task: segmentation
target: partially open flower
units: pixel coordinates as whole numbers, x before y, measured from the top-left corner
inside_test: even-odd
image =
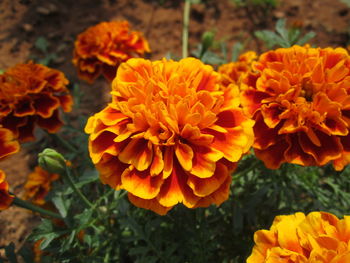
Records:
[[[39,205],[44,205],[46,201],[45,202],[45,198],[51,189],[52,185],[52,182],[58,180],[60,176],[57,174],[52,174],[46,171],[39,166],[36,166],[34,170],[35,171],[30,174],[29,175],[26,183],[24,186],[25,193],[24,194],[24,199],[29,200],[33,203]]]
[[[152,62],[142,59],[131,59],[120,66],[112,86],[113,101],[106,108],[89,119],[85,131],[90,134],[89,147],[90,155],[100,173],[101,180],[116,189],[126,189],[129,193],[129,200],[137,206],[152,210],[163,215],[176,204],[181,203],[190,208],[205,207],[211,204],[219,205],[228,198],[231,178],[230,174],[244,153],[248,151],[253,141],[252,121],[245,117],[239,107],[238,89],[228,89],[219,84],[219,75],[209,66],[194,58],[187,58],[177,62],[164,60]]]
[[[36,125],[52,133],[56,132],[62,126],[62,122],[59,117],[59,109],[61,108],[67,112],[71,110],[73,100],[68,91],[66,86],[68,82],[63,73],[57,70],[52,69],[42,65],[30,62],[26,64],[19,64],[9,69],[0,76],[0,123],[3,127],[11,130],[20,141],[27,141],[34,140],[33,130]]]
[[[3,128],[0,125],[0,159],[7,156],[15,153],[19,151],[20,147],[18,142],[14,137],[13,133],[10,130]]]
[[[329,213],[321,212],[313,212],[306,215],[300,212],[293,215],[281,216],[277,216],[269,230],[260,230],[255,233],[254,237],[255,245],[251,254],[246,263],[305,263],[309,262],[326,263],[345,263],[350,262],[350,251],[349,247],[350,237],[350,216],[344,216],[344,219],[339,219],[335,216]]]
[[[275,169],[279,168],[282,163],[293,163],[308,166],[322,166],[332,161],[335,169],[340,170],[350,162],[350,58],[346,50],[341,48],[334,49],[330,48],[323,49],[297,46],[289,48],[282,48],[262,54],[258,60],[253,66],[253,70],[242,82],[246,87],[242,94],[242,104],[246,113],[256,121],[254,128],[255,136],[254,148],[256,156],[262,160],[268,168]]]
[[[245,53],[241,55],[240,55],[237,62],[232,62],[225,64],[221,65],[218,70],[221,76],[221,81],[224,86],[227,86],[231,84],[235,84],[239,85],[242,77],[250,71],[251,69],[252,62],[256,60],[257,58],[257,54],[253,51],[249,51]]]
[[[0,211],[3,210],[7,209],[11,204],[14,198],[14,196],[13,195],[9,193],[9,188],[8,184],[6,180],[5,174],[1,169],[0,171]]]
[[[150,52],[149,44],[140,32],[134,31],[130,31],[129,25],[127,21],[115,21],[111,22],[103,22],[89,28],[78,36],[75,45],[73,64],[77,67],[79,77],[91,83],[100,75],[103,74],[107,80],[112,81],[115,76],[117,67],[122,63],[133,57],[140,57],[146,52]]]

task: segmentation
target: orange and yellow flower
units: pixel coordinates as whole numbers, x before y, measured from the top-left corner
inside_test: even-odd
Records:
[[[143,36],[141,32],[135,31],[131,31],[127,21],[115,21],[111,22],[103,22],[89,28],[78,36],[75,45],[73,64],[77,67],[79,77],[91,83],[102,73],[107,80],[112,81],[116,74],[116,70],[120,63],[124,62],[133,57],[139,57],[150,51],[149,45],[147,41]]]
[[[254,147],[256,156],[262,160],[268,168],[275,169],[279,168],[282,163],[292,163],[307,166],[322,166],[332,161],[335,169],[340,170],[350,162],[350,135],[349,131],[350,123],[350,58],[346,50],[341,48],[315,48],[294,46],[290,48],[282,48],[264,53],[253,66],[253,70],[242,80],[243,90],[241,100],[245,113],[256,121],[254,128],[255,138]]]
[[[14,198],[14,196],[13,195],[9,193],[9,186],[6,180],[6,178],[5,174],[1,169],[0,171],[0,211],[3,210],[7,209],[11,204]]]
[[[46,67],[46,66],[30,62],[26,64],[19,64],[9,69],[0,76],[0,124],[5,128],[10,129],[21,142],[34,140],[33,130],[36,125],[52,133],[56,132],[62,126],[62,122],[59,117],[59,109],[61,108],[67,112],[71,110],[73,100],[68,91],[67,87],[68,81],[62,72]]]
[[[254,235],[255,245],[250,256],[247,260],[247,263],[305,263],[309,262],[326,263],[345,263],[350,262],[350,250],[349,246],[350,238],[350,216],[344,216],[344,219],[339,219],[332,214],[323,212],[312,212],[305,216],[303,213],[298,212],[297,214],[276,217],[270,229],[271,230],[259,230]]]
[[[221,65],[218,70],[221,76],[221,81],[224,86],[229,86],[227,85],[234,84],[239,85],[242,77],[250,71],[251,69],[252,62],[256,60],[257,58],[257,54],[253,51],[249,51],[245,53],[241,55],[240,55],[237,62],[229,62],[231,63]]]
[[[232,172],[237,162],[249,149],[253,142],[252,121],[244,116],[239,105],[239,89],[228,89],[220,84],[218,73],[214,72],[211,66],[205,65],[198,59],[186,58],[178,62],[165,59],[153,62],[142,59],[131,59],[118,68],[117,75],[112,84],[112,101],[106,108],[89,119],[85,131],[90,134],[89,143],[90,156],[100,173],[101,180],[117,190],[124,189],[129,192],[129,200],[137,206],[155,211],[160,214],[164,214],[179,202],[190,208],[204,207],[214,204],[219,205],[228,198]]]
[[[0,125],[0,159],[10,155],[18,152],[20,148],[18,141],[15,139],[13,133],[8,129],[2,128]]]
[[[46,171],[39,166],[36,166],[33,172],[29,174],[27,181],[24,187],[25,192],[24,197],[25,200],[29,200],[33,203],[39,205],[43,205],[46,203],[45,198],[51,189],[52,182],[58,180],[60,176],[57,174],[52,174]]]

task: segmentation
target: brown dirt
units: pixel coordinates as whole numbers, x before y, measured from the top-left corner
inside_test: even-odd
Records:
[[[181,56],[182,1],[138,0],[131,1],[125,0],[102,0],[98,1],[82,0],[73,1],[69,0],[1,0],[0,5],[0,69],[5,69],[21,62],[27,61],[31,55],[39,55],[33,45],[38,37],[43,36],[50,42],[49,51],[59,56],[50,66],[62,70],[72,83],[79,83],[82,91],[85,95],[79,114],[89,115],[100,110],[109,99],[107,93],[109,85],[101,78],[92,85],[88,85],[78,80],[75,70],[71,62],[74,40],[78,34],[90,26],[102,21],[125,19],[129,21],[133,29],[142,31],[149,41],[152,50],[151,59],[160,59],[169,52]],[[286,17],[289,23],[298,23],[302,25],[306,32],[312,30],[318,34],[312,43],[320,47],[333,46],[346,46],[349,37],[348,32],[350,17],[349,9],[343,4],[336,0],[289,0],[280,2],[279,8],[266,18],[264,27],[272,28],[277,18]],[[261,51],[261,46],[249,37],[249,31],[258,29],[253,24],[243,9],[236,8],[227,0],[214,1],[207,0],[205,4],[197,4],[192,6],[190,29],[190,42],[192,49],[200,40],[201,34],[207,30],[216,30],[218,39],[223,39],[231,45],[237,41],[243,41],[248,39],[248,48]],[[21,209],[13,207],[0,213],[0,246],[13,242],[20,244],[26,236],[35,222],[33,215]],[[27,176],[33,167],[33,156],[28,154],[25,149],[6,160],[0,162],[0,166],[7,174],[11,189],[15,193],[20,195]]]

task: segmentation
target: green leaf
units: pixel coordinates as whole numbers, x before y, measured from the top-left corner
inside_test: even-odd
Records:
[[[234,62],[238,60],[239,55],[242,51],[244,47],[242,43],[240,42],[236,42],[232,47],[232,52],[231,61]]]
[[[93,211],[90,209],[86,209],[80,214],[78,214],[73,217],[78,221],[78,224],[79,228],[84,228],[85,225],[89,223],[88,222],[92,219],[91,218]]]
[[[60,236],[58,233],[54,232],[47,234],[43,237],[43,241],[40,244],[40,249],[43,250],[47,247],[48,247],[51,242],[56,238]]]
[[[308,41],[316,36],[316,33],[312,31],[310,32],[309,32],[306,34],[300,39],[295,43],[298,45],[303,45],[307,43]]]
[[[36,41],[35,42],[34,46],[38,49],[44,53],[47,53],[47,51],[49,44],[45,37],[38,37]]]
[[[277,33],[281,35],[281,36],[284,40],[288,40],[288,30],[286,28],[286,20],[284,19],[279,19],[276,24],[275,28]]]
[[[76,232],[78,232],[74,229],[70,234],[69,238],[65,238],[61,245],[62,251],[66,251],[70,249],[71,245],[72,244],[75,237],[76,237]]]
[[[78,186],[76,187],[80,187],[86,184],[100,180],[99,179],[99,174],[97,170],[96,169],[93,169],[89,170],[85,170],[85,171],[81,177],[79,177],[79,181],[76,185]]]
[[[54,204],[58,210],[59,212],[62,216],[64,218],[67,216],[68,210],[71,204],[71,200],[63,196],[64,195],[60,192],[57,192],[55,196],[53,196],[51,200]]]

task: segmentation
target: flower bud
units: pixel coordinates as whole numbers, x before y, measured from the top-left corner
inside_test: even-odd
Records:
[[[208,31],[206,31],[202,36],[202,40],[203,50],[205,51],[209,49],[213,44],[215,35],[214,32]]]
[[[56,173],[61,174],[65,172],[66,166],[66,161],[62,155],[53,149],[49,148],[46,148],[43,152],[39,153],[38,158],[38,162],[41,167],[47,171],[51,173]]]

